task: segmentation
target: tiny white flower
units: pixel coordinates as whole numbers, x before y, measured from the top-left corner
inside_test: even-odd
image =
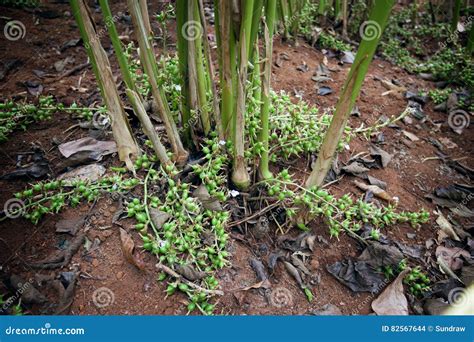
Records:
[[[235,190],[231,190],[230,193],[231,196],[233,197],[237,197],[240,193],[240,192]]]
[[[226,143],[226,141],[224,140],[220,140],[219,143],[219,145],[224,146]]]

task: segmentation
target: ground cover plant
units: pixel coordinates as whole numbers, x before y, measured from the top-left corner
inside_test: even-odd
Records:
[[[419,308],[443,292],[470,286],[465,277],[470,260],[469,227],[470,210],[472,170],[460,160],[438,152],[435,158],[431,149],[457,145],[448,139],[418,138],[423,129],[437,135],[444,121],[455,136],[468,135],[472,103],[473,76],[471,7],[456,6],[449,18],[429,2],[400,5],[391,0],[382,2],[345,1],[241,0],[236,8],[231,1],[178,0],[172,4],[155,6],[143,1],[125,1],[120,8],[106,0],[99,0],[95,8],[85,0],[72,1],[68,8],[75,41],[70,44],[88,60],[78,71],[84,72],[69,89],[95,95],[71,99],[51,93],[34,98],[6,97],[0,104],[0,143],[7,144],[23,131],[31,135],[36,125],[47,126],[60,116],[75,123],[57,133],[53,146],[45,152],[57,151],[60,164],[52,164],[45,157],[44,145],[31,139],[31,151],[17,158],[14,171],[1,176],[4,181],[23,181],[7,196],[0,224],[23,219],[38,227],[56,217],[83,210],[72,240],[59,246],[63,258],[24,263],[30,273],[64,269],[76,257],[88,259],[100,249],[103,233],[99,223],[108,207],[116,207],[109,229],[117,234],[120,253],[134,271],[151,274],[163,297],[181,314],[226,314],[224,302],[244,303],[246,294],[259,295],[273,308],[281,308],[294,300],[321,307],[321,272],[346,291],[375,293],[383,298],[385,285],[402,277],[412,313],[421,313]],[[392,192],[394,181],[402,190],[403,163],[409,163],[416,148],[422,174],[425,161],[442,160],[441,173],[450,168],[461,174],[448,184],[437,184],[431,193],[407,202],[403,191]],[[290,65],[289,49],[304,49],[319,53],[318,60],[292,60],[292,76],[281,85],[281,71]],[[17,298],[3,311],[17,315],[41,307],[39,301],[25,302]],[[349,245],[349,253],[318,258],[316,250],[326,243],[328,247]],[[275,274],[296,289],[281,304]],[[390,71],[395,65],[411,77],[427,82],[418,87]],[[229,280],[239,278],[239,272],[255,275],[255,281],[241,284]],[[66,282],[77,286],[76,274],[86,279],[91,272],[69,269],[75,276]],[[2,301],[9,299],[17,278],[9,278]],[[446,114],[443,120],[426,117],[435,106]],[[71,310],[75,303],[61,299],[55,310]],[[371,113],[376,106],[363,106],[361,100],[383,103],[381,111]],[[77,71],[56,75],[51,84],[59,84]],[[408,246],[407,236],[418,236],[424,245]],[[387,153],[392,139],[399,139],[398,152]],[[101,310],[101,297],[94,292],[91,300]],[[295,74],[311,84],[300,89]],[[382,63],[387,76],[373,70]],[[430,255],[429,262],[423,261],[422,250]],[[419,147],[420,141],[430,143],[429,149]],[[387,174],[390,165],[397,165],[397,171]],[[458,303],[446,297],[446,306]],[[448,285],[441,283],[447,277],[454,280]],[[434,235],[433,224],[442,232]],[[415,186],[426,190],[421,180]],[[377,304],[370,307],[379,315]],[[14,7],[30,7],[17,2]],[[88,88],[82,87],[84,77]]]

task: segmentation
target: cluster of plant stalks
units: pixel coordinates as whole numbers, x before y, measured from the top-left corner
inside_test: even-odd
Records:
[[[198,309],[206,315],[214,310],[208,299],[218,292],[214,272],[226,265],[228,254],[226,247],[228,236],[225,227],[230,214],[222,209],[221,202],[226,201],[229,190],[227,172],[232,169],[230,180],[238,189],[248,189],[253,178],[268,185],[270,196],[292,201],[287,210],[288,217],[299,216],[299,227],[305,229],[307,221],[321,215],[327,219],[332,235],[337,236],[343,230],[354,235],[361,223],[374,224],[374,238],[378,228],[397,222],[409,222],[415,225],[426,221],[426,213],[396,213],[391,206],[380,208],[345,196],[338,200],[320,188],[336,151],[349,141],[343,136],[349,115],[355,102],[379,40],[362,41],[332,117],[326,114],[321,115],[304,103],[293,104],[286,94],[275,95],[271,90],[271,72],[274,29],[277,25],[277,0],[244,0],[236,7],[228,0],[216,0],[214,4],[218,74],[211,56],[203,5],[201,0],[176,0],[177,42],[177,58],[164,55],[157,58],[146,1],[126,1],[132,19],[137,48],[122,45],[107,0],[98,0],[119,65],[124,83],[126,98],[121,98],[107,55],[102,46],[91,13],[84,0],[70,2],[112,124],[111,129],[118,146],[119,158],[134,175],[129,178],[118,175],[93,184],[79,182],[64,184],[58,181],[40,183],[18,194],[18,198],[25,201],[25,216],[36,223],[44,214],[57,212],[67,205],[76,205],[83,200],[92,201],[104,191],[128,192],[140,185],[143,189],[127,195],[127,211],[143,241],[143,248],[156,255],[162,271],[170,277],[167,294],[182,290],[189,298],[188,310]],[[281,157],[286,159],[307,152],[319,152],[313,171],[304,186],[295,184],[284,171],[277,178],[270,172],[269,163]],[[130,103],[148,140],[144,146],[139,146],[124,110],[125,100]],[[375,2],[369,18],[384,28],[393,2]],[[295,1],[288,0],[279,10],[279,16],[295,15],[304,8]],[[166,134],[158,135],[146,109],[151,109],[162,121]],[[187,166],[189,154],[197,152],[203,161]],[[172,12],[168,10],[158,20],[162,28]],[[322,0],[318,8],[319,15],[324,16],[328,8]],[[192,182],[181,177],[185,172],[196,176]],[[162,42],[166,49],[166,30],[162,29]],[[255,167],[252,176],[248,167],[252,163]],[[338,16],[344,7],[338,2]],[[133,61],[136,52],[140,62]],[[177,276],[179,270],[187,276]],[[294,26],[290,19],[285,25]]]

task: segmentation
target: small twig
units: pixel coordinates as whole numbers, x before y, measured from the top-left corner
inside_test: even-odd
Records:
[[[272,209],[277,206],[281,203],[281,200],[270,205],[263,209],[262,209],[254,214],[243,219],[238,221],[234,221],[228,224],[227,225],[228,228],[239,225],[252,219],[258,217],[262,215],[266,212]]]
[[[343,174],[340,178],[336,179],[335,180],[325,184],[320,188],[325,188],[333,184],[338,182],[344,178],[344,176]]]
[[[190,281],[189,281],[180,275],[170,268],[162,264],[156,264],[156,268],[160,271],[162,271],[182,282],[195,289],[208,294],[215,295],[223,296],[225,292],[218,290],[212,290],[206,289]]]
[[[89,61],[78,65],[71,69],[65,72],[59,76],[54,80],[56,82],[77,72],[82,70],[90,65],[90,63]]]

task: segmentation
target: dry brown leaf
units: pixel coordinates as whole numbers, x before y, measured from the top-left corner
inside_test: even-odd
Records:
[[[404,292],[403,284],[403,280],[408,271],[407,269],[399,274],[397,278],[373,301],[371,305],[374,312],[378,315],[408,315],[408,302]]]
[[[121,246],[123,254],[126,260],[131,264],[135,266],[140,270],[144,270],[145,266],[142,260],[137,257],[133,254],[135,246],[134,242],[131,236],[122,228],[120,228],[120,232]]]
[[[459,241],[461,241],[459,237],[455,232],[451,224],[445,217],[442,213],[441,211],[440,211],[436,213],[439,215],[436,221],[436,222],[442,231],[447,235],[454,240]]]
[[[393,202],[397,201],[393,198],[384,190],[375,185],[368,185],[359,181],[355,180],[354,182],[357,187],[365,191],[371,191],[376,197],[380,198],[389,202]]]

